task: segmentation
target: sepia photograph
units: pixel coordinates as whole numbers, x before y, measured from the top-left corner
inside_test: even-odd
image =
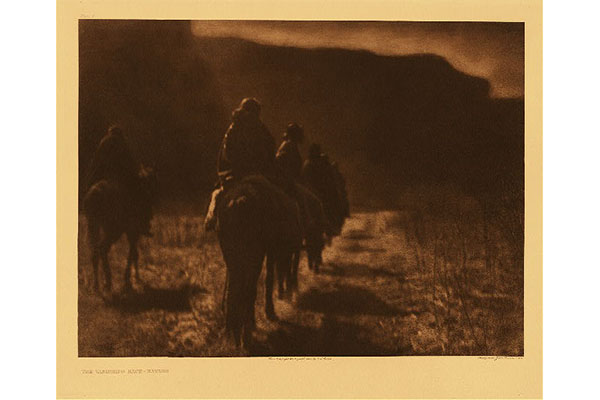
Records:
[[[595,387],[597,254],[599,144],[597,133],[598,54],[590,50],[590,38],[598,37],[597,13],[583,0],[568,3],[534,0],[414,0],[60,0],[9,3],[4,24],[4,124],[2,213],[4,344],[2,393],[12,398],[113,399],[554,399],[591,397]]]
[[[424,356],[524,356],[525,98],[525,24],[521,22],[487,22],[79,19],[78,26],[78,141],[77,350],[79,357]]]

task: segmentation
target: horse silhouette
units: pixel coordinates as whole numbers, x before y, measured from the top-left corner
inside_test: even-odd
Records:
[[[322,262],[322,252],[325,246],[326,240],[326,235],[331,237],[333,233],[324,211],[322,203],[317,195],[305,186],[301,184],[296,184],[296,201],[303,204],[300,209],[304,211],[300,213],[303,238],[307,255],[309,269],[317,273]],[[288,258],[279,260],[278,264],[278,280],[279,286],[278,291],[280,299],[285,295],[298,290],[298,271],[301,258],[301,247],[294,251],[280,256]]]
[[[302,240],[298,207],[295,201],[280,189],[261,176],[249,176],[232,185],[224,194],[217,207],[218,226],[217,231],[219,242],[226,266],[227,272],[224,300],[226,331],[232,334],[237,347],[243,342],[244,346],[249,345],[255,325],[255,307],[258,279],[266,257],[266,270],[265,311],[268,319],[276,319],[272,297],[275,271],[281,276],[292,254],[300,249]]]
[[[125,273],[125,290],[131,290],[131,266],[135,266],[136,279],[139,280],[138,257],[137,243],[142,233],[143,219],[150,220],[152,213],[152,206],[156,197],[156,176],[152,168],[142,168],[138,175],[139,195],[135,196],[131,194],[131,189],[114,180],[102,179],[91,186],[84,198],[83,205],[88,227],[88,238],[92,254],[94,289],[99,291],[98,276],[98,265],[101,260],[105,276],[105,290],[112,291],[112,279],[108,256],[111,246],[124,234],[128,237],[129,251]]]
[[[333,236],[333,232],[327,220],[322,203],[316,194],[302,185],[298,185],[300,191],[303,195],[306,213],[305,232],[305,248],[307,255],[308,265],[310,269],[317,273],[322,262],[322,253],[326,243],[326,236],[330,237]],[[291,270],[294,275],[293,279],[297,284],[297,268]]]

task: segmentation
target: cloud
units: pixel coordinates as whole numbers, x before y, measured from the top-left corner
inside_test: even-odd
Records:
[[[520,23],[468,22],[384,22],[360,21],[192,21],[192,32],[198,36],[221,37],[235,37],[254,41],[263,44],[309,48],[326,47],[365,50],[382,55],[400,55],[424,53],[433,53],[444,57],[457,69],[468,74],[489,79],[492,89],[492,97],[521,97],[524,93],[524,25]]]

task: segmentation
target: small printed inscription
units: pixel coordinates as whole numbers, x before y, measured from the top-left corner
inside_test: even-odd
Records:
[[[478,359],[489,360],[496,361],[502,359],[521,359],[524,357],[520,356],[479,356]]]
[[[163,374],[171,372],[169,369],[159,368],[133,368],[131,369],[81,369],[81,374],[86,375],[136,375],[143,374]]]
[[[271,360],[276,361],[329,361],[334,360],[330,357],[270,357],[267,359]]]

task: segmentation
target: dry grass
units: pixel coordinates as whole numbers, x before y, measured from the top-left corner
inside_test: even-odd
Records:
[[[523,324],[522,265],[514,265],[514,251],[497,226],[490,229],[488,251],[492,266],[487,265],[480,213],[475,203],[456,197],[451,212],[446,192],[442,213],[435,213],[436,204],[430,192],[428,202],[420,202],[409,194],[403,199],[403,211],[358,213],[348,220],[343,232],[324,253],[324,265],[319,276],[308,271],[304,255],[300,267],[300,291],[293,299],[274,302],[281,321],[269,322],[264,316],[264,274],[259,283],[255,344],[244,354],[233,348],[223,336],[223,319],[220,308],[224,277],[224,266],[215,236],[203,234],[201,216],[158,216],[153,223],[154,237],[141,242],[140,282],[134,282],[134,294],[121,294],[127,249],[124,238],[114,246],[110,256],[113,271],[114,295],[103,299],[91,290],[91,268],[85,236],[85,218],[80,224],[79,356],[224,356],[259,355],[523,355]]]
[[[421,188],[418,192],[407,193],[403,199],[405,213],[400,225],[407,227],[407,244],[412,249],[422,283],[428,289],[429,309],[434,317],[433,329],[443,354],[523,355],[523,264],[522,215],[516,210],[498,212],[498,208],[492,211],[490,205],[482,206],[481,201],[460,194],[453,188]]]

